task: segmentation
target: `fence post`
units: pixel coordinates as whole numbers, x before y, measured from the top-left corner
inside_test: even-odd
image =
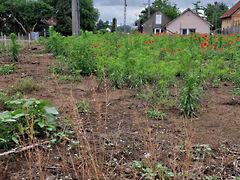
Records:
[[[28,37],[29,41],[28,42],[30,46],[31,40],[31,36],[29,32]]]
[[[2,43],[1,41],[2,45],[4,44],[3,32],[1,32],[1,39]]]
[[[21,39],[20,32],[18,32],[18,41],[20,44]]]
[[[4,43],[5,49],[7,46],[7,42],[6,35],[4,35]]]

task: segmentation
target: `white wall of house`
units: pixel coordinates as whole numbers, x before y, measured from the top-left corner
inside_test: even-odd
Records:
[[[191,31],[195,30],[196,33],[210,34],[210,24],[209,24],[191,11],[188,11],[178,17],[167,25],[166,28],[167,28],[167,32],[178,33],[184,34],[185,32],[188,34],[192,33],[189,31],[193,30]]]

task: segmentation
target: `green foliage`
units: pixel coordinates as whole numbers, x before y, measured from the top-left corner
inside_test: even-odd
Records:
[[[115,18],[113,18],[112,25],[112,30],[110,31],[115,32],[117,29],[117,19]]]
[[[3,26],[3,28],[8,27],[6,28],[13,29],[17,32],[23,32],[27,35],[31,32],[35,30],[39,25],[44,25],[43,21],[41,20],[48,19],[53,16],[53,8],[47,4],[41,1],[37,1],[15,0],[0,0],[0,16],[3,17],[7,18],[7,26]],[[8,29],[3,29],[3,33],[4,31],[8,31]]]
[[[215,26],[216,22],[216,20],[217,19],[217,23],[217,27],[214,28],[216,29],[221,28],[221,18],[220,18],[227,10],[228,12],[228,6],[222,2],[218,2],[216,6],[213,4],[207,4],[207,6],[205,7],[203,7],[204,13],[208,22],[209,22]],[[216,18],[215,12],[215,11],[217,11],[217,17],[218,18]]]
[[[18,62],[19,60],[19,54],[20,46],[17,41],[17,36],[13,33],[10,34],[11,42],[11,43],[9,47],[8,46],[9,55],[10,53],[10,58],[12,62]]]
[[[133,166],[138,172],[141,177],[141,178],[146,179],[159,179],[168,180],[173,178],[174,176],[173,172],[168,168],[164,166],[160,163],[158,162],[155,168],[153,169],[149,168],[147,162],[139,161],[134,161],[133,164]]]
[[[4,64],[6,65],[1,65],[0,68],[0,75],[5,74],[10,74],[14,73],[16,69],[16,65],[14,64]]]
[[[68,0],[63,0],[59,1],[55,0],[41,0],[53,7],[54,11],[54,16],[55,14],[57,24],[56,25],[56,31],[64,35],[71,35],[72,33],[72,4],[71,6],[72,1]],[[97,9],[94,8],[92,0],[79,0],[80,4],[80,16],[81,28],[84,30],[92,31],[96,29],[96,24],[99,17],[99,13]]]
[[[177,9],[176,4],[172,4],[167,0],[156,0],[152,3],[151,10],[151,14],[153,14],[158,10],[162,11],[165,15],[166,15],[172,20],[176,18],[178,16],[179,12],[178,7]],[[141,13],[139,16],[143,21],[146,21],[147,20],[148,8],[145,8]]]
[[[181,89],[179,100],[179,104],[182,111],[188,118],[194,117],[199,107],[200,101],[200,92],[198,83],[199,83],[198,77],[192,74],[190,75],[184,79],[184,85]]]
[[[109,21],[104,22],[102,21],[104,20],[100,19],[97,24],[97,30],[105,29],[109,27]]]
[[[15,146],[20,144],[19,139],[34,138],[33,135],[36,137],[41,137],[45,134],[56,130],[57,120],[56,115],[58,115],[58,111],[50,105],[52,104],[47,101],[39,101],[35,99],[16,99],[14,100],[9,100],[4,102],[5,107],[10,110],[8,110],[0,113],[0,148],[8,149]],[[6,98],[6,95],[1,95],[1,96]]]
[[[84,114],[89,114],[90,112],[90,107],[89,103],[83,100],[84,101],[79,102],[77,106],[77,109],[79,113]]]
[[[51,28],[49,37],[46,43],[48,50],[56,56],[60,56],[63,60],[59,66],[57,64],[55,71],[63,75],[66,80],[68,78],[64,72],[67,71],[74,77],[87,76],[96,76],[100,79],[107,77],[110,81],[112,86],[118,88],[127,87],[142,90],[144,86],[150,85],[152,92],[148,94],[148,99],[165,106],[176,106],[175,101],[179,99],[181,109],[188,117],[197,112],[199,101],[199,90],[203,87],[219,87],[222,81],[227,81],[233,79],[234,72],[239,66],[239,35],[219,36],[217,35],[211,36],[199,34],[194,34],[187,36],[162,34],[149,36],[145,34],[133,33],[135,34],[101,33],[95,34],[86,31],[78,38],[61,36]],[[181,91],[180,98],[178,98],[179,92],[172,93],[173,88],[179,87],[181,83],[185,83]]]
[[[166,114],[162,112],[157,110],[149,109],[148,112],[148,116],[149,118],[158,120],[159,119],[163,120],[166,116]]]

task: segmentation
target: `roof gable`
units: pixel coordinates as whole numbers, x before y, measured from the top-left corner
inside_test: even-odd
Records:
[[[173,20],[167,24],[165,25],[167,26],[173,23],[174,22],[186,13],[189,12],[190,12],[194,15],[198,17],[203,21],[209,25],[212,26],[214,26],[206,20],[204,19],[198,14],[189,8],[184,11],[177,17]]]
[[[239,8],[240,10],[240,1],[237,2],[239,3],[237,3],[224,14],[219,18],[223,18],[221,19],[226,18],[227,18],[232,16]]]
[[[143,24],[147,23],[150,19],[156,15],[156,14],[161,13],[161,14],[166,16],[162,11],[158,10],[157,11],[153,13],[150,17],[151,18],[149,18],[144,22],[143,23]]]

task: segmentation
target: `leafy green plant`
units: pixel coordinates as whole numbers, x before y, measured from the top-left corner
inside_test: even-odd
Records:
[[[5,111],[0,113],[0,148],[4,148],[8,149],[15,146],[19,144],[19,138],[23,137],[33,138],[32,135],[33,134],[37,137],[41,137],[48,132],[52,132],[56,130],[57,120],[56,116],[60,113],[52,106],[50,102],[46,101],[41,101],[34,99],[15,99],[17,100],[12,100],[5,102],[6,107],[11,110]]]
[[[17,41],[17,37],[16,34],[12,33],[10,35],[11,43],[9,47],[8,46],[8,50],[10,54],[10,58],[12,62],[18,62],[19,60],[19,54],[20,46]]]
[[[1,66],[0,67],[0,75],[5,74],[10,74],[14,73],[16,69],[16,65],[14,64],[6,64]]]
[[[192,74],[187,77],[186,77],[184,81],[184,85],[181,89],[179,100],[179,105],[181,109],[182,112],[189,118],[190,118],[196,115],[196,113],[199,107],[200,101],[200,90],[198,84],[198,77],[195,75]]]
[[[160,111],[155,110],[153,109],[149,109],[148,112],[148,117],[152,119],[159,119],[163,120],[166,116],[166,114]]]
[[[174,176],[173,172],[168,168],[164,166],[160,163],[158,162],[155,168],[153,169],[148,167],[148,162],[138,161],[134,161],[132,166],[136,169],[141,177],[141,178],[148,179],[158,179],[169,180],[173,178]]]
[[[84,114],[90,114],[91,112],[90,111],[90,107],[89,103],[83,100],[84,101],[79,102],[77,106],[77,109],[79,113]]]

